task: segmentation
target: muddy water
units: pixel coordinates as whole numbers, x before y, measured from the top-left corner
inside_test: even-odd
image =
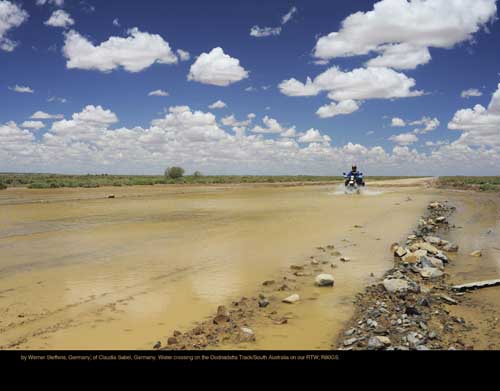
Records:
[[[500,278],[500,196],[497,194],[455,191],[447,192],[446,196],[457,208],[452,221],[458,228],[451,231],[450,238],[461,246],[459,251],[454,257],[448,268],[452,282],[458,284]],[[463,298],[461,306],[453,306],[449,308],[452,315],[462,317],[474,326],[468,336],[468,343],[476,349],[500,349],[500,286],[468,292]],[[472,251],[481,250],[483,255],[479,258],[470,256]]]
[[[202,187],[142,187],[118,189],[61,189],[47,190],[9,189],[0,193],[0,347],[31,349],[149,349],[160,338],[171,334],[174,329],[184,329],[214,312],[216,307],[244,295],[256,295],[262,281],[279,275],[292,264],[307,261],[317,246],[332,244],[352,261],[332,270],[336,280],[335,288],[308,292],[316,300],[305,300],[290,309],[291,322],[279,328],[255,325],[259,348],[328,348],[343,322],[351,316],[353,296],[393,264],[387,250],[388,244],[401,239],[410,231],[432,196],[428,190],[406,187],[388,187],[363,196],[347,196],[336,193],[336,186],[272,187],[252,186]],[[117,196],[113,199],[105,198],[110,191]]]

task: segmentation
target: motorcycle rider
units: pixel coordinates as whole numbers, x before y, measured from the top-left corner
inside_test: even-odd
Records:
[[[353,164],[350,172],[345,176],[346,180],[345,182],[345,186],[347,186],[349,179],[350,176],[354,176],[355,179],[357,184],[361,186],[365,186],[365,184],[363,178],[363,174],[357,170],[357,168],[356,164]]]

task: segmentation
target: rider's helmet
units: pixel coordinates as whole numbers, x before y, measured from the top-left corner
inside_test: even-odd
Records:
[[[357,167],[356,164],[353,164],[352,167],[352,171],[355,172],[357,171]]]

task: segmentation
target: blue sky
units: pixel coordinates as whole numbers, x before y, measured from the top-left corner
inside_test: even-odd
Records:
[[[291,174],[337,174],[355,161],[369,174],[498,174],[500,170],[500,99],[492,98],[499,88],[500,31],[495,0],[459,1],[430,0],[334,1],[275,1],[258,3],[245,1],[184,1],[0,0],[0,171],[61,172],[157,173],[173,163],[206,173]],[[222,108],[208,108],[219,99],[227,105]],[[169,96],[148,95],[160,89]],[[474,91],[467,98],[460,95],[469,89]],[[59,116],[53,119],[35,112]],[[324,105],[323,116],[317,110]]]

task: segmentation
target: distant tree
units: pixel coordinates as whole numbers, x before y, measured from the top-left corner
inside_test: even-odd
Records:
[[[165,177],[168,178],[173,179],[177,179],[181,178],[184,174],[184,169],[180,167],[172,166],[174,167],[170,167],[165,170]]]
[[[194,177],[201,177],[204,175],[199,171],[195,171],[193,174]]]
[[[3,184],[5,183],[0,182],[0,190],[3,190],[7,188],[7,185]]]

